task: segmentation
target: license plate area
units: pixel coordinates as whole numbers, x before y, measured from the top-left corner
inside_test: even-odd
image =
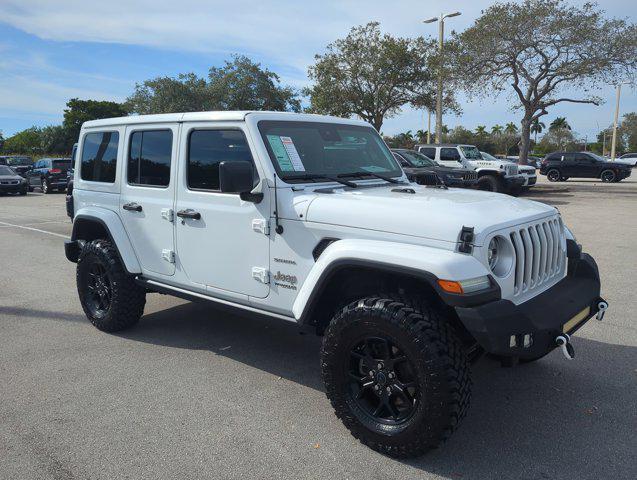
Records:
[[[568,333],[582,321],[590,316],[591,309],[590,305],[581,311],[564,324],[562,330],[564,333]]]

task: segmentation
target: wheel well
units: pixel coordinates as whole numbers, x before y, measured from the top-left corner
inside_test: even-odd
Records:
[[[468,343],[474,343],[475,341],[461,323],[454,309],[445,304],[428,280],[423,277],[374,267],[356,266],[345,266],[330,274],[321,291],[311,300],[311,304],[303,322],[304,324],[315,327],[317,334],[322,335],[335,313],[350,302],[372,295],[383,294],[394,294],[410,298],[418,297],[425,298],[437,308],[445,312],[446,316],[456,329],[461,338]]]
[[[100,221],[96,219],[82,218],[75,218],[73,226],[72,240],[77,240],[90,241],[98,239],[107,239],[111,241],[113,240],[106,226]]]

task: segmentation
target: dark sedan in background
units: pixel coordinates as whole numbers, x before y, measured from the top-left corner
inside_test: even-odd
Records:
[[[392,149],[391,151],[404,170],[409,180],[421,184],[430,184],[429,179],[433,176],[437,177],[444,185],[452,187],[472,187],[477,184],[478,176],[475,171],[465,168],[453,168],[440,165],[422,153],[407,149]]]
[[[17,193],[21,195],[27,195],[28,185],[26,179],[19,175],[11,168],[5,165],[0,165],[0,194],[11,193]]]

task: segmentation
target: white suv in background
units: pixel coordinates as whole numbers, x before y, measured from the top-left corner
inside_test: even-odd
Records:
[[[521,187],[525,181],[524,177],[519,174],[517,166],[508,162],[485,160],[476,146],[459,144],[420,144],[413,148],[443,165],[452,167],[460,164],[476,170],[478,174],[478,189],[503,193],[512,192]]]
[[[524,184],[519,187],[519,189],[527,190],[536,184],[537,180],[537,175],[535,166],[530,165],[518,165],[519,157],[510,157],[498,158],[486,152],[480,152],[484,160],[496,161],[503,161],[512,163],[517,165],[519,174],[523,176],[525,180]]]

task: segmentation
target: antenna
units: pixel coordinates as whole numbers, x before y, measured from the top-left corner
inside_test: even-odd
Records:
[[[275,223],[276,227],[275,230],[278,235],[282,234],[284,230],[282,226],[279,222],[278,205],[277,182],[277,176],[275,172],[274,175],[274,190],[275,188],[274,195],[275,209],[274,213],[275,219]]]

